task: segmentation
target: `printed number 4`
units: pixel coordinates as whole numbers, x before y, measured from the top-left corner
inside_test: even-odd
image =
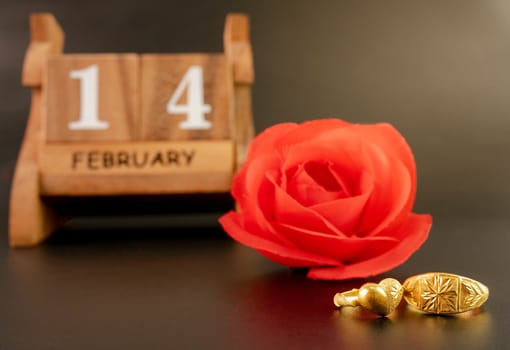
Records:
[[[172,114],[186,114],[188,118],[179,124],[180,128],[186,130],[201,130],[210,129],[212,125],[211,122],[206,120],[204,115],[212,111],[211,105],[204,104],[203,72],[201,66],[196,65],[190,67],[178,85],[166,106],[167,113]],[[80,80],[80,116],[79,120],[68,123],[69,130],[101,130],[108,129],[110,123],[100,120],[98,113],[98,94],[99,70],[97,65],[92,65],[88,67],[80,70],[74,70],[70,72],[70,78]],[[187,88],[187,104],[178,104],[179,100],[184,93]]]
[[[204,103],[203,74],[201,66],[196,65],[190,67],[180,82],[168,103],[166,109],[167,113],[172,114],[187,114],[187,119],[179,124],[181,129],[190,130],[194,130],[207,129],[211,128],[211,122],[205,119],[204,115],[211,112],[211,106]],[[181,97],[187,87],[187,104],[176,104]]]

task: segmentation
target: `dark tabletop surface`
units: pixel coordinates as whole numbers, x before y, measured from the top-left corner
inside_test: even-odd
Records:
[[[0,1],[0,350],[153,349],[502,349],[510,348],[510,215],[510,138],[510,66],[510,2],[496,0],[378,1],[312,1],[92,0],[84,2],[44,0]],[[258,131],[278,122],[301,121],[319,117],[338,116],[353,122],[390,122],[405,136],[415,153],[418,171],[417,213],[432,213],[434,221],[429,240],[406,264],[386,274],[402,281],[410,275],[432,271],[452,272],[477,279],[490,287],[490,298],[482,311],[469,317],[444,317],[419,315],[402,308],[389,318],[373,318],[355,312],[337,311],[332,304],[333,293],[360,286],[365,281],[325,282],[307,280],[304,271],[287,269],[230,240],[215,222],[220,213],[147,217],[91,218],[74,221],[43,245],[34,248],[12,250],[7,247],[7,219],[10,182],[29,107],[29,91],[20,87],[21,65],[28,40],[28,14],[35,11],[53,11],[66,32],[66,52],[220,52],[225,13],[237,10],[251,14],[256,83],[253,89],[255,122]]]
[[[111,220],[79,220],[37,248],[10,250],[2,245],[0,272],[0,349],[265,349],[408,349],[506,349],[510,344],[509,323],[508,275],[510,238],[508,231],[510,220],[493,218],[436,218],[430,239],[406,264],[384,275],[403,280],[410,275],[430,271],[448,271],[476,278],[490,287],[490,298],[483,310],[472,315],[451,317],[422,315],[401,307],[388,318],[376,318],[353,310],[337,311],[332,303],[333,293],[360,286],[365,281],[328,282],[308,280],[302,270],[292,270],[273,264],[257,253],[230,240],[213,222],[214,215],[202,215],[197,218],[191,216],[172,220],[168,218]]]

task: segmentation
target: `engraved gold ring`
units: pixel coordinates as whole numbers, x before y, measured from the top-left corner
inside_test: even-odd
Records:
[[[359,306],[381,316],[386,316],[395,310],[403,297],[410,306],[425,313],[438,314],[454,314],[469,311],[481,307],[487,300],[489,296],[489,290],[487,286],[473,279],[449,273],[431,272],[410,277],[401,285],[397,280],[390,278],[382,280],[379,284],[367,283],[360,288],[336,294],[333,301],[337,307],[350,306]]]

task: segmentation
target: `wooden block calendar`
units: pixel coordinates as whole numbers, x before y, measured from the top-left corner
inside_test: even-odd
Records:
[[[36,14],[31,16],[31,41],[25,57],[22,82],[32,90],[31,109],[12,184],[9,223],[10,245],[15,246],[30,246],[40,243],[62,223],[63,218],[47,198],[75,198],[99,196],[154,196],[229,192],[233,173],[243,162],[248,144],[253,136],[253,123],[251,109],[251,87],[254,77],[248,18],[241,14],[229,14],[224,25],[224,53],[162,54],[63,54],[64,34],[52,14]]]

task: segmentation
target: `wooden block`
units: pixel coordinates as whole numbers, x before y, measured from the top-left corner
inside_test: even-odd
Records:
[[[43,68],[48,57],[60,54],[63,46],[64,35],[58,23],[52,15],[46,14],[33,14],[31,18],[31,40],[25,56],[23,67],[22,81],[25,86],[31,87],[31,106],[26,129],[13,176],[9,208],[9,242],[11,246],[31,246],[39,243],[54,231],[63,221],[53,209],[41,200],[40,193],[38,158],[38,148],[41,143],[40,137],[42,126],[41,112],[42,108],[42,94],[41,89]]]
[[[210,139],[229,139],[232,135],[231,127],[233,112],[233,82],[226,58],[223,54],[185,54],[163,55],[142,55],[141,91],[142,95],[141,100],[142,140],[187,140]],[[178,107],[171,110],[170,105]]]
[[[249,85],[253,83],[254,79],[253,56],[249,32],[250,30],[249,17],[243,14],[228,14],[225,24],[224,37],[224,45],[225,53],[228,59],[233,66],[234,74],[234,80],[236,84],[244,84]]]
[[[228,14],[226,20],[224,34],[224,49],[227,60],[233,71],[234,85],[234,98],[235,104],[234,109],[235,121],[233,122],[234,128],[234,137],[236,144],[236,155],[237,161],[236,169],[240,169],[244,162],[250,142],[253,138],[255,133],[252,113],[251,86],[254,80],[253,57],[249,34],[250,30],[249,17],[243,14]]]
[[[37,162],[40,130],[41,124],[40,116],[41,98],[41,93],[39,88],[34,88],[32,92],[32,106],[25,134],[18,158],[13,178],[9,209],[9,240],[11,246],[28,246],[37,244],[43,240],[58,227],[60,221],[56,213],[41,200],[40,193],[39,171]]]
[[[78,55],[65,55],[49,59],[46,74],[46,85],[44,90],[46,107],[43,111],[46,121],[46,140],[50,142],[61,141],[127,141],[137,139],[139,128],[139,56],[135,54],[80,54]]]
[[[47,58],[61,54],[63,49],[64,41],[64,34],[60,26],[53,15],[48,13],[39,13],[30,16],[30,22],[31,41],[26,53],[23,66],[22,77],[22,84],[27,87],[40,87],[42,83],[43,68],[46,63]]]
[[[39,154],[39,164],[41,180],[41,194],[46,195],[113,195],[224,192],[229,192],[234,166],[234,145],[232,141],[212,141],[152,142],[103,143],[91,145],[86,143],[56,143],[43,145]]]

